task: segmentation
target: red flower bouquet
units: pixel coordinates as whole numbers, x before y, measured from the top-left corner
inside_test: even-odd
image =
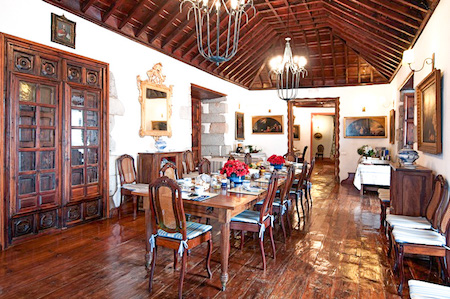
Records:
[[[285,159],[281,156],[273,155],[271,156],[266,160],[273,165],[283,165],[285,163]]]
[[[244,176],[249,173],[249,169],[247,164],[238,160],[230,160],[232,161],[227,161],[223,167],[220,171],[221,174],[226,174],[227,177],[231,177],[233,173],[234,174],[238,177]]]

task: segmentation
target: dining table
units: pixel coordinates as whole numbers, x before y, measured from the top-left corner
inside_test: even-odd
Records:
[[[230,223],[232,218],[247,209],[251,209],[256,203],[265,198],[267,186],[264,182],[252,182],[252,185],[261,187],[261,192],[247,192],[244,187],[231,188],[233,189],[222,188],[218,189],[210,188],[207,193],[215,195],[201,201],[186,199],[183,198],[183,206],[186,214],[213,219],[218,221],[220,225],[220,232],[221,278],[222,290],[225,290],[229,276],[228,271],[230,247]],[[143,197],[143,206],[145,213],[145,230],[146,240],[149,240],[152,234],[151,219],[151,214],[149,198],[149,192],[148,188],[137,188],[132,191],[132,195]],[[150,254],[150,244],[146,242],[146,263],[148,266]],[[284,183],[285,179],[279,179],[277,187],[281,187]],[[239,188],[241,188],[243,193],[239,192]]]

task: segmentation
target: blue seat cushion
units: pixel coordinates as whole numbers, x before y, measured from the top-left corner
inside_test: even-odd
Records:
[[[395,226],[392,232],[394,238],[397,243],[410,244],[414,244],[434,246],[445,246],[446,244],[445,236],[437,232],[429,230],[425,230],[408,228],[397,226]]]
[[[394,215],[390,214],[386,216],[386,220],[392,228],[393,227],[398,227],[396,226],[418,229],[432,229],[432,224],[424,217],[419,217],[400,215]]]
[[[280,206],[281,204],[281,202],[279,198],[277,199],[275,199],[273,203],[274,206]],[[261,205],[263,204],[263,200],[260,201],[255,204],[256,205]],[[286,204],[289,202],[287,201],[283,202]]]
[[[412,299],[425,298],[445,298],[450,299],[450,287],[422,281],[414,280],[409,280],[408,283],[410,291],[410,296]]]
[[[258,211],[246,210],[241,213],[231,218],[231,221],[240,222],[259,224],[260,212]],[[268,215],[267,214],[264,218],[264,220],[268,217],[270,216]]]
[[[195,238],[211,230],[213,226],[202,224],[200,223],[187,221],[186,224],[187,236],[187,240]],[[182,234],[180,233],[169,233],[161,229],[158,229],[158,236],[166,238],[169,238],[178,240],[182,240]]]

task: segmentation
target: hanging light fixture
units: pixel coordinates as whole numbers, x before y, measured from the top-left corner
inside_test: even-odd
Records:
[[[246,20],[248,23],[248,16],[245,10],[248,6],[256,11],[253,5],[253,0],[231,0],[228,8],[226,0],[182,0],[180,4],[181,11],[185,2],[189,2],[192,6],[188,13],[188,20],[192,10],[194,12],[197,38],[197,42],[199,53],[208,60],[214,62],[218,65],[223,62],[229,61],[236,53],[238,49],[239,36],[242,17],[245,13]],[[221,18],[221,11],[225,12],[228,18],[226,26],[220,26]],[[220,44],[220,37],[222,33],[226,33],[226,37],[225,46]],[[212,32],[215,26],[216,33]]]
[[[307,71],[305,68],[307,61],[304,56],[297,56],[293,57],[291,46],[290,43],[291,37],[285,38],[286,42],[284,53],[283,57],[277,56],[271,59],[270,63],[271,71],[276,77],[278,97],[283,100],[287,101],[296,98],[297,90],[300,86],[300,77],[307,75]],[[289,36],[289,18],[290,6],[288,10],[287,31]]]

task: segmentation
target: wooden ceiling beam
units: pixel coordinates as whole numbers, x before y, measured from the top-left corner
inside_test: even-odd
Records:
[[[369,23],[362,21],[355,17],[351,14],[346,13],[345,11],[341,11],[332,6],[327,5],[330,13],[331,14],[338,18],[340,23],[348,23],[354,26],[368,34],[372,35],[376,39],[380,39],[384,40],[397,47],[402,49],[406,47],[409,43],[408,41],[401,38],[389,32],[383,30]],[[342,14],[346,14],[349,18],[344,17]],[[378,33],[371,31],[373,30],[380,32]],[[369,27],[373,29],[371,30],[369,28]]]
[[[336,58],[334,46],[334,36],[331,30],[330,31],[330,36],[331,44],[332,58],[333,70],[334,84],[336,84],[337,73],[336,64]]]
[[[323,84],[325,84],[325,80],[324,67],[323,69],[324,64],[322,54],[322,50],[320,42],[320,36],[317,30],[315,31],[316,35],[316,38],[318,42],[318,46],[320,58],[321,71]]]
[[[84,1],[81,5],[81,12],[85,13],[94,3],[97,0],[88,0]],[[80,1],[81,3],[81,0]]]
[[[140,0],[130,11],[127,16],[127,17],[122,20],[118,27],[119,31],[120,30],[132,19],[135,14],[135,13],[139,7],[141,7],[143,3],[147,1],[148,0]]]
[[[258,70],[261,63],[265,61],[266,57],[262,55],[261,57],[257,57],[247,64],[245,68],[243,68],[240,72],[233,76],[233,80],[234,79],[242,84],[246,86],[249,86],[242,83],[248,80],[246,79],[253,77]],[[270,50],[270,47],[266,47],[266,50]]]
[[[387,0],[370,0],[370,2],[381,5],[395,12],[420,23],[423,21],[423,17],[421,13],[416,10],[413,10],[400,4],[395,3],[395,1]]]
[[[136,33],[135,36],[138,37],[145,31],[147,27],[155,17],[157,17],[169,2],[163,2],[163,3],[156,12],[152,13],[149,13],[149,14],[142,24],[140,28],[139,27]]]
[[[402,34],[410,37],[411,38],[415,36],[414,30],[408,30],[403,28],[403,24],[395,21],[394,25],[389,22],[385,21],[383,18],[374,16],[374,13],[367,10],[360,5],[359,6],[346,0],[333,0],[333,4],[327,3],[328,5],[332,5],[342,10],[339,6],[340,5],[345,8],[353,12],[355,12],[359,15],[364,17],[368,19],[367,21],[371,20],[371,23],[380,27],[384,26],[387,27],[385,30],[389,31],[388,27],[389,28],[397,32],[397,34]],[[381,14],[375,13],[379,16]],[[362,19],[361,16],[357,18]]]
[[[261,85],[263,85],[263,81],[261,76],[260,76],[268,61],[270,56],[266,56],[266,57],[264,61],[261,65],[256,74],[249,84],[248,86],[251,87],[255,82],[257,78],[259,78],[261,82]]]
[[[413,9],[418,10],[424,13],[427,13],[428,11],[427,9],[413,3],[412,2],[411,0],[393,0],[395,1]]]
[[[185,17],[184,15],[184,20],[178,27],[174,28],[170,34],[166,36],[166,38],[161,43],[161,45],[166,44],[172,40],[176,35],[180,34],[189,23],[192,22],[192,19],[187,19],[187,11]],[[149,40],[152,42],[161,36],[164,31],[171,25],[178,16],[175,13],[169,21],[167,21],[163,28]]]
[[[124,0],[120,0],[113,2],[113,6],[112,4],[109,9],[103,14],[102,18],[102,22],[104,22],[105,23],[117,8],[118,6],[122,4]]]

